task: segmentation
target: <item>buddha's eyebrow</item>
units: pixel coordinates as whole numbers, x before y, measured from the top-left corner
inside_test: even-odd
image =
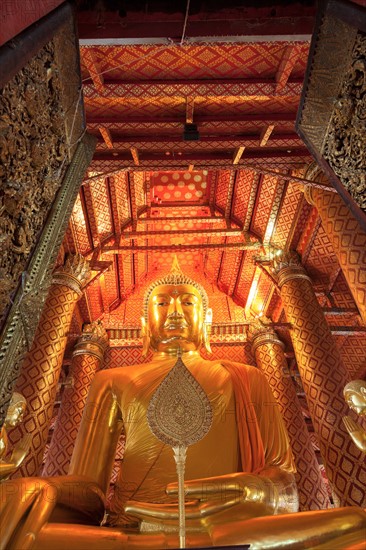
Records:
[[[155,298],[169,298],[171,297],[167,294],[158,294],[153,297]]]

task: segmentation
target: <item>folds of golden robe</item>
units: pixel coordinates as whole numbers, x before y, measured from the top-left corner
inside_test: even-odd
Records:
[[[113,507],[113,524],[123,524],[126,520],[123,507],[128,500],[151,503],[168,503],[176,500],[166,494],[166,485],[176,481],[175,465],[171,448],[157,440],[151,432],[146,419],[146,411],[153,393],[176,361],[175,357],[161,356],[151,363],[143,365],[110,370],[98,373],[92,387],[71,464],[70,474],[84,475],[99,480],[105,490],[107,481],[105,473],[111,469],[112,453],[103,451],[107,449],[106,418],[110,428],[122,419],[126,436],[126,445],[123,462],[117,482]],[[187,480],[219,476],[241,472],[258,473],[266,468],[277,467],[288,472],[294,472],[292,456],[287,436],[279,411],[264,376],[256,368],[230,362],[205,361],[196,353],[185,353],[184,359],[185,364],[207,394],[213,409],[213,423],[210,431],[203,440],[189,448],[185,476]],[[95,432],[101,448],[95,452]],[[112,417],[108,416],[113,408],[114,399],[116,411]],[[209,491],[209,480],[202,490]],[[115,434],[114,445],[118,439]]]

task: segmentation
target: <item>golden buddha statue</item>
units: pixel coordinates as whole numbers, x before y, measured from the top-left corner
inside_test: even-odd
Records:
[[[26,455],[29,449],[31,441],[31,434],[26,434],[13,449],[10,457],[8,456],[9,452],[9,445],[7,433],[8,430],[17,426],[22,422],[24,413],[26,408],[26,399],[20,394],[15,392],[12,396],[3,427],[1,428],[0,435],[0,480],[6,479],[20,466]]]
[[[187,547],[248,544],[253,548],[294,548],[314,547],[309,542],[316,540],[319,546],[346,536],[347,547],[361,540],[366,524],[366,515],[361,509],[353,508],[296,514],[298,504],[291,450],[280,414],[265,378],[257,368],[226,360],[205,361],[198,351],[206,342],[209,331],[205,321],[208,305],[207,295],[202,286],[185,276],[176,264],[170,273],[150,286],[145,296],[143,326],[144,349],[152,348],[154,356],[149,363],[101,371],[96,375],[90,390],[68,475],[50,478],[24,478],[6,482],[2,488],[2,549],[69,549],[107,550],[176,548],[178,544],[178,517],[176,471],[171,448],[157,439],[149,428],[146,414],[152,395],[176,362],[178,350],[185,365],[208,396],[212,410],[212,426],[207,435],[189,448],[186,465],[186,533]],[[105,496],[108,489],[118,441],[123,429],[126,437],[126,446],[110,514],[105,514]]]
[[[344,388],[343,392],[346,402],[350,408],[352,410],[361,417],[366,417],[366,382],[362,380],[355,380],[348,383]],[[366,431],[349,416],[348,415],[342,418],[347,430],[356,446],[366,454]]]

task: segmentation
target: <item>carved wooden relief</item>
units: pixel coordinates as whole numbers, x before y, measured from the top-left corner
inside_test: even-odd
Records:
[[[343,81],[340,93],[335,103],[325,140],[323,145],[322,154],[353,198],[360,207],[366,214],[366,35],[362,33],[356,33],[350,66]]]
[[[0,318],[3,325],[0,337],[0,426],[3,420],[18,373],[22,359],[30,346],[47,293],[50,278],[82,178],[90,162],[95,146],[95,139],[85,133],[82,99],[80,89],[80,73],[77,42],[72,15],[60,10],[60,21],[52,39],[42,46],[38,52],[1,90],[0,113],[0,249]],[[42,22],[47,33],[47,17]]]
[[[366,10],[358,5],[330,0],[319,14],[312,42],[304,88],[296,124],[298,132],[315,158],[362,226],[366,231],[366,33]]]

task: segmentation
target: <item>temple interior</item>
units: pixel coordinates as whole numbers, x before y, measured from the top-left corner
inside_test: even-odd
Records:
[[[0,171],[1,420],[3,424],[13,391],[23,395],[27,403],[22,423],[7,431],[10,449],[30,433],[29,451],[12,477],[67,475],[85,401],[95,372],[150,362],[152,355],[143,356],[140,318],[146,287],[169,272],[176,256],[182,272],[205,288],[212,311],[211,354],[202,350],[204,359],[228,360],[258,367],[264,372],[282,412],[294,456],[300,511],[319,510],[340,506],[366,507],[364,456],[345,428],[342,418],[350,414],[359,427],[364,421],[351,412],[342,394],[346,382],[366,379],[366,2],[264,1],[155,1],[79,0],[71,4],[55,0],[37,3],[25,0],[22,7],[5,1],[0,9],[1,22]],[[113,499],[114,486],[123,460],[125,437],[120,435],[107,498]],[[78,258],[78,266],[70,268],[70,258]]]

